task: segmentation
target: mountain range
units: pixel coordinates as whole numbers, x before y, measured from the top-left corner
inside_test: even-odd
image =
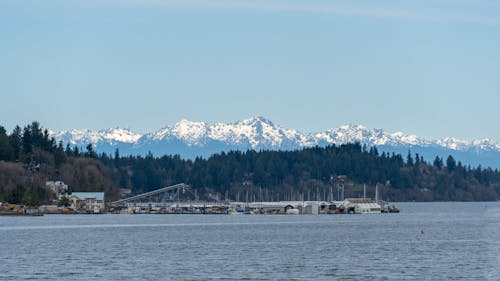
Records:
[[[225,123],[209,124],[205,122],[195,122],[184,119],[171,126],[164,127],[154,132],[142,134],[121,128],[112,128],[95,131],[86,129],[55,132],[49,132],[56,140],[72,146],[85,147],[91,142],[97,152],[114,153],[118,148],[121,155],[144,155],[149,152],[157,156],[168,154],[177,154],[184,158],[207,157],[215,153],[232,150],[292,150],[306,147],[359,142],[368,146],[376,146],[379,151],[400,153],[405,156],[409,149],[413,155],[417,153],[424,157],[426,161],[431,161],[437,156],[445,158],[450,155],[464,164],[475,166],[480,165],[484,167],[500,168],[500,142],[488,139],[468,141],[450,137],[436,140],[429,140],[400,132],[388,133],[381,129],[371,129],[361,125],[345,125],[322,132],[312,133],[303,133],[297,130],[284,128],[261,116],[258,116],[233,123]]]

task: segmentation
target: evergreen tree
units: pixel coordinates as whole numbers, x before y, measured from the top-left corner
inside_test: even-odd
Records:
[[[29,125],[28,125],[23,128],[22,141],[23,153],[24,153],[26,158],[28,158],[29,155],[31,155],[33,147],[33,143],[31,126]]]
[[[61,206],[67,207],[71,205],[71,203],[70,199],[66,196],[62,196],[58,201],[58,205]]]
[[[120,155],[118,147],[117,149],[116,147],[113,160],[114,162],[114,166],[118,168],[120,165]]]
[[[408,166],[412,166],[414,165],[414,161],[411,154],[410,150],[408,150],[407,158],[406,162]]]
[[[14,151],[12,147],[11,143],[4,127],[0,126],[0,160],[8,161],[12,161],[14,158]]]
[[[73,150],[72,155],[76,157],[79,157],[80,155],[80,149],[75,145],[73,148]]]
[[[62,141],[60,141],[54,153],[54,159],[55,165],[57,168],[61,166],[60,165],[66,161],[66,154],[63,147]]]
[[[88,157],[95,158],[97,157],[97,153],[95,152],[92,144],[88,144],[86,147],[86,151],[85,155]]]
[[[69,156],[73,156],[73,150],[71,148],[70,144],[68,143],[67,142],[65,150],[65,154],[69,157]]]
[[[433,163],[434,167],[435,167],[439,170],[443,167],[444,163],[443,165],[443,160],[439,157],[437,155]]]
[[[19,160],[21,158],[22,142],[22,131],[20,127],[18,126],[16,126],[13,131],[9,137],[10,142],[13,149],[14,156],[13,154],[13,156],[15,160]]]
[[[453,171],[455,170],[456,166],[456,162],[452,156],[450,155],[449,155],[446,161],[446,165],[448,170]]]
[[[415,158],[415,166],[418,166],[416,167],[420,166],[421,162],[421,161],[420,157],[418,153],[416,153]]]

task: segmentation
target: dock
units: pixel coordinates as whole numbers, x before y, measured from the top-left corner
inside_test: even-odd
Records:
[[[112,213],[141,214],[229,214],[233,215],[244,214],[283,214],[293,215],[308,214],[312,215],[329,214],[363,214],[386,213],[400,211],[394,206],[390,206],[383,201],[374,200],[367,198],[351,198],[335,201],[255,201],[247,202],[226,200],[222,201],[206,201],[200,200],[196,193],[188,185],[181,183],[115,201],[108,204],[108,211]],[[190,194],[195,196],[180,196]]]

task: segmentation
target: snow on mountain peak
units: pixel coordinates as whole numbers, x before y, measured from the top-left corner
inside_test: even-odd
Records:
[[[64,143],[68,143],[71,145],[76,145],[82,143],[95,143],[101,140],[101,137],[98,132],[87,129],[79,130],[73,129],[69,131],[54,132],[50,134],[58,141],[62,141]]]
[[[291,129],[285,129],[276,125],[268,119],[261,116],[257,116],[233,123],[218,123],[210,125],[204,122],[198,122],[182,119],[173,126],[168,126],[152,134],[147,135],[147,138],[157,141],[172,139],[172,138],[181,140],[185,142],[190,146],[195,145],[201,146],[212,140],[242,147],[250,147],[254,149],[258,149],[269,148],[278,149],[282,146],[304,146],[308,145],[306,135]]]
[[[465,150],[469,148],[471,144],[470,142],[451,137],[446,137],[448,138],[441,139],[436,141],[437,144],[443,147],[444,147],[455,150]]]
[[[275,126],[272,121],[262,116],[254,116],[254,117],[237,122],[234,124],[239,124],[243,125],[254,126],[258,124],[265,124],[273,127]]]
[[[137,142],[142,135],[137,133],[134,133],[130,130],[117,127],[115,128],[110,128],[106,130],[99,131],[100,135],[105,139],[108,140],[112,140],[127,143],[133,143]]]
[[[496,142],[492,140],[488,139],[482,139],[478,140],[475,140],[471,142],[471,146],[481,150],[500,150],[500,142]]]
[[[64,131],[56,132],[50,131],[50,135],[54,137],[56,140],[73,145],[82,144],[88,144],[90,143],[95,144],[99,142],[106,142],[111,143],[118,142],[129,143],[133,143],[137,142],[142,135],[135,133],[128,129],[117,128],[110,128],[105,130],[95,131],[87,129],[77,130],[78,129],[73,129],[69,131]]]
[[[230,124],[220,123],[210,126],[210,137],[217,140],[231,143],[232,144],[241,144],[248,143],[252,148],[256,149],[268,147],[269,148],[278,148],[288,140],[293,139],[300,139],[304,136],[295,130],[285,129],[276,125],[269,120],[261,116],[257,116]]]
[[[315,133],[313,137],[322,142],[338,144],[358,142],[369,145],[419,145],[426,146],[431,144],[431,142],[422,139],[414,135],[405,134],[401,132],[392,133],[387,133],[380,129],[370,129],[362,125],[354,125],[350,124],[334,128],[322,133]]]
[[[196,143],[198,140],[206,136],[208,129],[208,125],[204,122],[195,122],[184,119],[182,119],[174,125],[172,129],[172,133],[179,138],[184,140],[192,144]]]
[[[471,150],[469,149],[500,151],[500,142],[486,139],[472,141],[466,141],[455,138],[446,138],[439,140],[431,141],[400,132],[388,133],[380,129],[370,129],[362,125],[345,125],[322,132],[306,134],[292,129],[287,129],[276,125],[268,119],[261,116],[254,117],[231,123],[222,123],[210,124],[183,119],[171,126],[167,126],[155,132],[144,135],[139,134],[127,129],[114,128],[98,131],[94,131],[86,129],[56,132],[50,132],[57,140],[74,145],[85,145],[89,143],[96,144],[102,142],[113,145],[120,143],[132,144],[137,147],[142,147],[152,143],[161,142],[179,141],[189,146],[203,147],[214,141],[222,144],[240,149],[293,149],[317,145],[340,144],[358,142],[368,145],[387,146],[415,146],[428,147],[433,146],[456,150]]]

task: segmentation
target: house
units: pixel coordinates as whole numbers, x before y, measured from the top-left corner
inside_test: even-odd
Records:
[[[70,195],[71,207],[75,210],[90,213],[102,213],[105,209],[104,192],[74,192]]]
[[[68,189],[68,185],[61,181],[46,181],[46,187],[47,187],[57,195],[58,197],[62,195],[67,193]]]

